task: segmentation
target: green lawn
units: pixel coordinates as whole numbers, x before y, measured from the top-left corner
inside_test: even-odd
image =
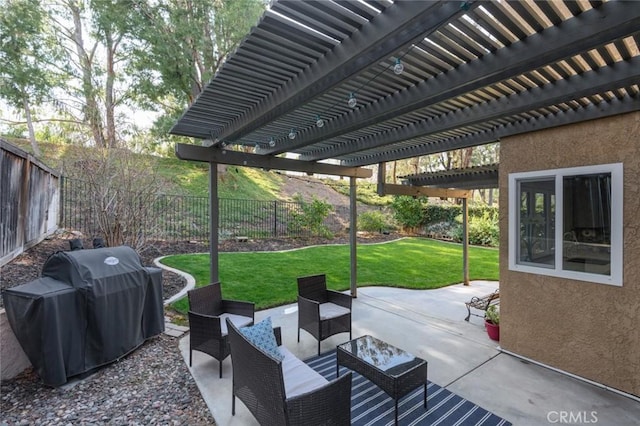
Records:
[[[224,298],[253,301],[257,310],[295,302],[297,297],[296,277],[326,273],[329,288],[340,290],[348,290],[350,279],[349,245],[328,245],[283,252],[219,253],[219,273]],[[381,285],[417,289],[431,289],[462,282],[462,245],[420,238],[407,238],[387,243],[357,245],[358,286]],[[498,250],[480,247],[470,247],[469,253],[470,279],[498,280]],[[209,284],[209,255],[178,255],[165,258],[161,263],[187,272],[195,277],[197,286]],[[187,302],[185,298],[173,304],[178,311],[187,312]]]

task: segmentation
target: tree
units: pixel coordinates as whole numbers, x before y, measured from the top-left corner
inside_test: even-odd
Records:
[[[162,108],[166,115],[176,118],[187,106],[191,105],[224,61],[240,43],[264,11],[265,3],[261,0],[218,0],[210,1],[188,0],[161,0],[152,3],[140,0],[134,3],[135,13],[130,14],[130,27],[135,29],[136,46],[133,51],[133,59],[130,74],[134,76],[138,103],[151,108]],[[164,128],[176,120],[160,120]]]
[[[159,212],[162,207],[161,194],[167,184],[158,173],[158,168],[154,157],[137,155],[126,149],[118,148],[93,148],[79,151],[78,159],[64,172],[66,176],[82,183],[81,189],[74,192],[77,199],[77,209],[85,214],[92,212],[95,223],[107,246],[129,245],[137,250],[143,249],[147,242],[147,237],[155,231],[157,216],[151,212]]]
[[[114,1],[110,0],[50,0],[45,14],[38,0],[6,0],[0,7],[1,67],[0,96],[14,106],[25,110],[34,145],[35,139],[30,116],[34,105],[39,106],[46,101],[45,95],[52,94],[51,106],[60,114],[68,126],[75,125],[72,134],[85,133],[88,129],[95,147],[117,147],[124,134],[137,132],[130,118],[131,107],[162,112],[155,135],[166,136],[167,130],[187,105],[191,104],[223,62],[257,21],[265,6],[264,0],[159,0],[152,2],[141,0]],[[64,83],[49,80],[54,76],[64,76]],[[45,43],[49,49],[55,47],[56,55],[46,54]],[[44,37],[44,29],[51,28],[51,37]]]
[[[29,137],[34,154],[40,157],[40,150],[36,140],[33,122],[34,106],[42,103],[50,94],[53,88],[59,80],[60,75],[54,72],[49,65],[52,61],[57,50],[46,33],[47,17],[38,0],[10,0],[0,5],[0,79],[0,97],[7,101],[14,108],[24,111]]]
[[[116,107],[125,102],[130,95],[127,89],[128,83],[122,75],[122,70],[117,68],[117,64],[126,60],[128,54],[127,49],[122,47],[127,36],[127,15],[131,11],[126,2],[114,2],[106,0],[59,0],[55,5],[55,20],[60,44],[66,48],[67,62],[72,65],[69,70],[70,77],[78,81],[78,84],[67,88],[68,94],[79,103],[81,119],[90,129],[95,147],[114,147],[118,146],[116,115]]]

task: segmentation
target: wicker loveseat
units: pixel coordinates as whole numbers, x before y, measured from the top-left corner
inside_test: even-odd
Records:
[[[278,354],[282,359],[278,359],[250,341],[244,333],[227,320],[229,334],[233,372],[232,399],[232,414],[235,415],[236,396],[244,403],[261,425],[350,425],[351,387],[351,372],[331,381],[327,380],[281,345],[281,332],[279,327],[272,329],[277,345]]]

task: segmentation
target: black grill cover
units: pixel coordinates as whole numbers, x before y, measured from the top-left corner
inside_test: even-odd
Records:
[[[10,324],[27,356],[45,384],[55,386],[63,385],[69,377],[86,372],[118,359],[143,343],[145,339],[161,333],[164,329],[164,315],[162,299],[162,277],[160,269],[143,267],[137,253],[128,246],[54,253],[46,262],[41,278],[20,286],[8,289],[3,294],[5,307]]]

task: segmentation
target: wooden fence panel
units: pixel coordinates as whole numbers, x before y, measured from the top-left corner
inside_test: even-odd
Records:
[[[59,186],[60,175],[37,160],[27,153],[0,138],[0,266],[5,264],[28,248],[38,243],[57,229],[60,191]]]

